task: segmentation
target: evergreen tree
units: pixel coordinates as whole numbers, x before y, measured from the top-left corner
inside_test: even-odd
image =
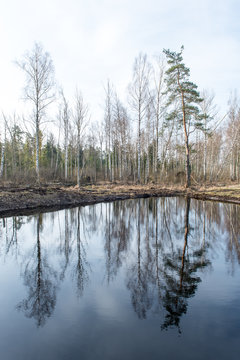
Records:
[[[166,72],[166,79],[167,88],[166,93],[168,96],[167,106],[171,107],[166,120],[176,120],[183,129],[184,133],[186,158],[186,187],[188,188],[191,184],[191,173],[190,156],[189,137],[191,132],[198,128],[202,128],[202,117],[200,113],[199,103],[203,102],[197,90],[197,85],[189,81],[190,71],[183,62],[182,51],[183,53],[183,45],[179,53],[164,49],[164,52],[166,56],[169,67]]]

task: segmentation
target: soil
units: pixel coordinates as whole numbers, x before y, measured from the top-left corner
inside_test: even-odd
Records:
[[[235,185],[227,186],[221,185],[210,187],[201,187],[186,189],[180,186],[168,187],[154,184],[148,185],[130,185],[108,184],[91,185],[80,187],[55,185],[50,184],[39,186],[22,186],[14,187],[9,185],[0,187],[0,216],[21,215],[26,215],[31,213],[42,212],[66,208],[93,204],[101,202],[105,202],[135,198],[177,196],[187,196],[198,199],[205,200],[211,200],[236,203],[240,205],[240,185]]]

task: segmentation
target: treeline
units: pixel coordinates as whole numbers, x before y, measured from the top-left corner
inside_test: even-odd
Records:
[[[63,88],[56,90],[53,65],[50,55],[44,51],[41,45],[35,44],[34,48],[17,64],[26,76],[24,92],[32,112],[29,117],[2,114],[1,155],[0,177],[2,181],[25,182],[63,181],[79,184],[100,181],[176,183],[184,184],[188,187],[193,183],[239,180],[240,106],[236,95],[232,95],[228,107],[228,111],[223,117],[219,116],[213,93],[205,90],[199,93],[197,85],[190,81],[190,71],[183,62],[183,46],[179,53],[164,49],[163,54],[149,62],[147,56],[140,53],[134,62],[132,78],[127,90],[127,104],[121,101],[113,85],[108,81],[105,88],[105,110],[103,119],[94,123],[90,120],[89,110],[80,91],[76,90],[73,101],[66,99]],[[52,102],[58,108],[54,120],[54,127],[48,125],[49,116],[48,111]],[[46,127],[55,129],[47,132]],[[32,130],[28,130],[30,123]]]

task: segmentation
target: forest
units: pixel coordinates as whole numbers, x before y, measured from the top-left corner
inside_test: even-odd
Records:
[[[126,102],[121,101],[114,85],[109,79],[102,90],[105,98],[104,109],[104,117],[93,122],[88,106],[81,91],[76,89],[74,99],[66,99],[63,87],[59,87],[55,78],[53,62],[49,53],[45,51],[42,45],[35,43],[33,49],[25,54],[15,65],[25,74],[24,93],[24,100],[31,111],[29,117],[18,114],[6,114],[2,108],[0,154],[1,159],[0,174],[1,182],[8,182],[16,184],[54,182],[79,185],[103,181],[127,183],[132,182],[137,183],[180,184],[189,187],[193,184],[239,181],[240,141],[240,108],[236,93],[229,94],[228,108],[226,114],[220,115],[213,91],[205,89],[200,91],[195,83],[191,82],[189,69],[183,61],[184,47],[178,52],[165,50],[150,61],[147,54],[140,53],[134,60],[132,78],[126,90]],[[55,116],[49,116],[49,110],[54,103]]]

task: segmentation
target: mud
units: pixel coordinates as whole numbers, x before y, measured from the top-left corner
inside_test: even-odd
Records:
[[[161,187],[156,185],[152,186],[125,185],[121,186],[108,185],[79,187],[70,187],[46,185],[44,186],[10,187],[0,187],[0,216],[23,215],[60,209],[93,204],[101,202],[108,202],[118,200],[149,197],[186,196],[202,200],[209,200],[229,202],[240,204],[240,192],[229,191],[225,193],[222,189],[219,192],[211,190],[206,192],[198,189],[170,188]]]

